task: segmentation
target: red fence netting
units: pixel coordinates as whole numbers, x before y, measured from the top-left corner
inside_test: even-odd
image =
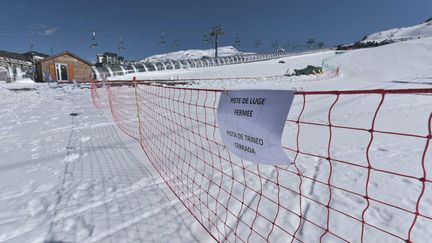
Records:
[[[91,85],[91,95],[93,103],[97,108],[101,109],[105,109],[109,108],[109,103],[107,90],[105,86],[105,82],[93,82],[92,80]]]
[[[253,163],[239,159],[225,148],[220,137],[216,120],[217,107],[221,90],[182,88],[162,86],[143,82],[125,82],[111,82],[104,91],[99,83],[92,83],[92,98],[96,106],[110,108],[113,118],[122,131],[139,141],[150,161],[174,193],[195,218],[216,241],[245,242],[423,242],[432,237],[432,178],[426,173],[432,169],[430,141],[432,117],[432,89],[380,90],[297,92],[285,126],[282,143],[293,163],[285,166],[272,166]],[[107,100],[99,99],[101,92],[106,92]]]

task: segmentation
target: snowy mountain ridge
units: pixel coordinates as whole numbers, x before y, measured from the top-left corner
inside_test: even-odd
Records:
[[[432,37],[432,18],[422,23],[414,26],[398,28],[391,29],[379,32],[369,35],[362,39],[363,43],[374,41],[372,42],[394,41],[392,42],[402,41],[421,38]]]
[[[190,50],[185,50],[167,53],[164,54],[154,55],[141,60],[141,62],[155,62],[169,60],[176,60],[195,59],[199,59],[206,56],[213,57],[214,55],[214,49],[208,49],[204,50],[196,49],[192,49]],[[218,50],[218,55],[221,56],[228,56],[244,54],[251,54],[249,53],[242,53],[232,46],[225,46],[223,47],[219,47]]]

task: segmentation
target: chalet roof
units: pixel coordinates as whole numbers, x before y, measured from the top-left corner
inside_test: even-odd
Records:
[[[61,56],[65,55],[69,55],[81,61],[90,66],[93,66],[93,64],[82,58],[68,51],[63,51],[65,52],[62,52],[51,57],[52,56],[50,56],[39,61],[36,63],[39,63],[54,59]]]

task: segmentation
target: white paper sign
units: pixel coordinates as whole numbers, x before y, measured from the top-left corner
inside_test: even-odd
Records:
[[[285,124],[294,96],[295,91],[285,90],[235,90],[221,93],[217,114],[217,118],[219,129],[224,143],[229,151],[243,159],[253,162],[274,165],[287,164],[291,162],[283,150],[281,144],[281,137]]]

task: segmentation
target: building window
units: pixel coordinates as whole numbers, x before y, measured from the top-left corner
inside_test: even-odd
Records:
[[[64,64],[56,63],[56,67],[57,79],[59,81],[68,81],[68,71],[67,64]]]

